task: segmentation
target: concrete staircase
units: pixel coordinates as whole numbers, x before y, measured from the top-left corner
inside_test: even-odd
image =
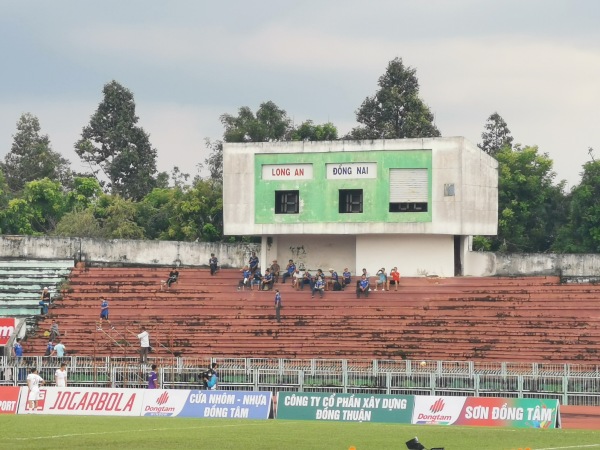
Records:
[[[561,284],[558,277],[496,278],[403,278],[397,292],[372,292],[369,298],[357,300],[353,288],[340,292],[326,292],[324,298],[311,298],[310,291],[295,291],[289,283],[275,285],[281,290],[284,307],[280,324],[274,320],[274,292],[238,291],[237,284],[241,276],[237,270],[222,270],[213,278],[207,269],[181,269],[179,282],[169,290],[161,291],[160,280],[165,280],[170,268],[91,268],[73,270],[64,299],[41,324],[37,335],[29,338],[26,347],[28,354],[43,354],[47,342],[42,333],[49,328],[51,317],[56,318],[65,337],[64,342],[70,354],[108,356],[135,356],[139,344],[135,335],[142,324],[147,327],[157,356],[181,355],[191,357],[224,356],[237,357],[398,359],[566,362],[596,361],[600,352],[600,287],[592,284]],[[111,324],[98,324],[101,294],[109,300]]]

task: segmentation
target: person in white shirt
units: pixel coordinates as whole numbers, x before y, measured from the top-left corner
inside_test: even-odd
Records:
[[[59,369],[56,370],[55,374],[55,378],[56,386],[59,387],[67,387],[67,376],[66,363],[62,363]]]
[[[27,377],[27,383],[29,390],[28,396],[28,400],[30,403],[30,409],[33,411],[37,411],[38,403],[39,398],[40,400],[40,391],[39,387],[45,383],[43,379],[38,375],[36,368],[32,368],[29,375]]]
[[[137,336],[140,341],[140,363],[146,363],[148,354],[150,349],[149,334],[144,326],[141,327],[142,332],[139,334]]]

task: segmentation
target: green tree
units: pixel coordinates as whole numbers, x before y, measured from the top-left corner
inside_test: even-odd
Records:
[[[499,185],[498,190],[499,200],[498,236],[491,238],[477,238],[478,249],[488,249],[494,251],[521,253],[528,252],[545,252],[551,249],[560,228],[564,224],[566,216],[564,191],[565,181],[554,184],[556,174],[553,170],[553,163],[547,154],[540,154],[535,146],[522,148],[518,146],[516,148],[504,147],[496,155],[499,165]]]
[[[96,238],[104,238],[106,237],[101,227],[100,222],[95,216],[92,207],[84,210],[74,210],[66,213],[57,225],[53,234],[58,236]]]
[[[584,164],[582,178],[580,184],[571,190],[570,199],[566,222],[560,231],[554,250],[558,252],[579,253],[600,253],[600,161],[592,161]]]
[[[371,97],[367,97],[363,102],[356,113],[357,121],[363,125],[353,129],[345,138],[349,139],[380,139],[436,137],[441,135],[434,123],[434,117],[429,108],[419,97],[419,84],[416,75],[416,69],[405,66],[401,58],[396,58],[389,62],[385,73],[379,78],[378,85],[380,89]]]
[[[280,108],[273,101],[267,101],[260,105],[255,115],[249,107],[243,107],[239,108],[238,115],[223,114],[220,119],[225,128],[224,137],[224,142],[260,142],[279,141],[287,139],[291,130],[291,121],[288,117],[286,111]]]
[[[481,134],[482,143],[477,146],[490,156],[495,157],[502,148],[512,146],[513,138],[504,119],[495,111],[488,119],[484,127],[485,131]]]
[[[67,206],[67,210],[71,211],[74,210],[81,211],[87,208],[97,200],[102,193],[102,190],[100,184],[97,179],[90,177],[75,177],[73,181],[73,187],[67,194],[66,198]]]
[[[338,137],[338,129],[330,122],[319,125],[320,124],[315,125],[312,120],[307,120],[291,132],[291,140],[298,141],[313,141],[336,140]]]
[[[94,208],[94,215],[98,218],[105,238],[110,239],[145,239],[144,230],[137,222],[137,205],[131,200],[116,196],[102,195],[99,199]]]
[[[176,215],[175,210],[183,195],[183,187],[176,186],[172,188],[156,188],[145,197],[141,202],[137,203],[137,215],[136,222],[143,228],[146,238],[151,239],[161,239],[166,240],[170,239],[169,230],[172,218]]]
[[[47,178],[46,179],[30,181],[24,188],[22,199],[27,203],[28,207],[32,214],[30,219],[34,230],[41,233],[48,233],[53,231],[65,212],[66,200],[62,187],[58,181],[52,181]]]
[[[6,154],[3,167],[9,189],[14,192],[20,192],[27,182],[40,179],[47,178],[53,181],[58,181],[65,185],[69,183],[71,175],[69,161],[62,157],[56,152],[52,150],[49,137],[42,134],[39,119],[30,113],[22,114],[17,123],[17,131],[13,138],[13,142],[10,152]]]
[[[113,80],[104,86],[103,92],[104,98],[91,119],[89,124],[83,128],[81,138],[75,145],[77,154],[85,161],[89,163],[96,174],[99,168],[109,180],[108,188],[112,194],[119,195],[127,199],[139,200],[152,190],[156,182],[155,178],[157,151],[151,146],[148,135],[141,127],[137,126],[138,118],[135,113],[135,105],[132,92]]]
[[[168,232],[168,239],[186,241],[214,241],[220,239],[223,229],[223,213],[222,190],[221,185],[210,180],[197,179],[191,189],[183,193],[181,197],[174,205]],[[209,223],[212,227],[206,227]]]

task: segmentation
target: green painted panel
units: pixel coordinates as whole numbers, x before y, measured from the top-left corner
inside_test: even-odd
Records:
[[[406,396],[373,395],[361,394],[342,394],[279,392],[277,406],[277,419],[308,420],[346,421],[361,422],[398,423],[410,424],[414,405],[414,396]]]
[[[432,182],[432,150],[410,150],[403,151],[332,152],[328,153],[280,154],[259,154],[255,156],[255,223],[269,224],[274,223],[302,223],[385,222],[395,223],[432,222],[432,212],[431,190]],[[428,212],[389,213],[389,177],[390,169],[405,169],[428,168]],[[375,178],[353,179],[327,179],[327,164],[343,164],[345,163],[377,163],[377,173]],[[312,164],[312,179],[274,180],[262,179],[262,165],[289,165],[292,164]],[[298,190],[300,198],[300,210],[298,214],[275,214],[275,191]],[[363,213],[339,213],[339,193],[339,189],[363,189]]]

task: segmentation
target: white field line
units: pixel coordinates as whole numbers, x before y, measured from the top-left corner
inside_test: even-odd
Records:
[[[55,435],[51,435],[31,437],[25,437],[7,438],[6,441],[25,441],[49,439],[53,439],[85,436],[104,435],[117,434],[141,432],[166,431],[173,430],[191,430],[213,428],[224,428],[231,427],[250,426],[255,424],[239,424],[217,425],[208,426],[188,427],[176,427],[172,428],[166,427],[162,428],[158,428],[130,430],[106,431],[102,432],[76,433]]]
[[[532,447],[532,450],[559,450],[574,449],[595,448],[596,448],[600,447],[600,444],[590,444],[586,445],[581,445],[571,446],[557,447],[545,448],[533,449]]]

